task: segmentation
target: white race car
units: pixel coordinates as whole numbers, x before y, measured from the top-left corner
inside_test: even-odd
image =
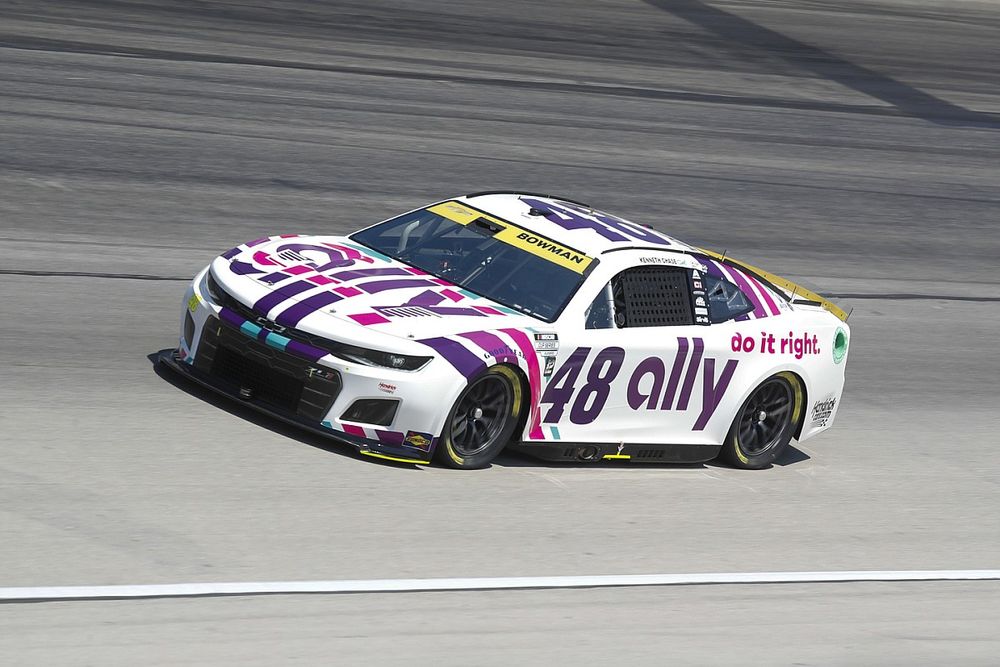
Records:
[[[720,457],[738,468],[762,468],[774,461],[794,437],[801,441],[831,426],[843,391],[849,332],[844,311],[820,296],[766,272],[568,199],[527,193],[483,192],[447,200],[399,216],[344,237],[283,235],[249,241],[221,255],[195,277],[184,298],[179,348],[161,355],[159,360],[202,384],[277,417],[352,444],[367,456],[426,465],[433,458],[456,468],[483,468],[507,445],[548,460],[698,462]]]

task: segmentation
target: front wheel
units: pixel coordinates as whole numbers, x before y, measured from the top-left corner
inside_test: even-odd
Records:
[[[472,381],[457,399],[449,414],[436,453],[437,458],[442,464],[461,469],[472,469],[485,467],[495,458],[510,440],[516,427],[522,403],[522,389],[519,377],[510,369],[503,366],[495,366]]]
[[[803,399],[803,394],[800,380],[793,373],[783,372],[768,378],[752,392],[736,415],[719,457],[738,468],[757,469],[768,467],[782,454],[792,438],[795,426],[801,414]]]

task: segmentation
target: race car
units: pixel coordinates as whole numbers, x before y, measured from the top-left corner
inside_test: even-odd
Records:
[[[220,255],[194,278],[183,298],[179,347],[160,355],[160,361],[205,386],[276,417],[351,444],[366,456],[417,464],[439,463],[459,469],[485,468],[506,446],[551,461],[701,462],[719,458],[738,468],[767,468],[796,437],[800,442],[830,427],[840,406],[850,333],[845,312],[823,297],[768,272],[569,199],[532,193],[491,191],[469,194],[419,208],[345,236],[280,235],[249,241]]]

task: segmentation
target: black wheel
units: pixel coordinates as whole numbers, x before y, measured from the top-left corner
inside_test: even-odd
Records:
[[[485,467],[493,460],[510,440],[516,427],[522,403],[522,390],[520,381],[514,371],[504,366],[495,366],[472,381],[457,399],[448,416],[436,453],[438,460],[448,466],[463,469],[472,469]]]
[[[785,372],[769,377],[752,392],[736,415],[719,457],[739,468],[758,469],[770,466],[782,453],[790,441],[802,410],[803,394],[800,382],[795,375]]]

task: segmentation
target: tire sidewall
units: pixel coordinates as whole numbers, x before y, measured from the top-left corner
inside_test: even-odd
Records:
[[[476,469],[488,466],[510,441],[514,433],[523,404],[523,391],[520,379],[512,369],[501,364],[490,368],[471,380],[455,401],[448,413],[435,455],[440,462],[448,466],[461,469]],[[506,383],[510,398],[510,409],[500,430],[493,441],[486,449],[471,456],[463,456],[456,451],[451,436],[451,423],[458,408],[473,386],[487,376],[498,378]]]
[[[769,377],[755,387],[740,407],[734,418],[723,447],[723,458],[736,467],[750,469],[757,469],[769,467],[782,455],[793,437],[796,425],[801,415],[803,402],[803,393],[801,383],[797,376],[789,372],[781,372]],[[764,451],[754,455],[748,454],[741,449],[738,435],[740,422],[748,405],[762,386],[776,379],[783,381],[791,390],[793,404],[785,423],[779,441]]]

